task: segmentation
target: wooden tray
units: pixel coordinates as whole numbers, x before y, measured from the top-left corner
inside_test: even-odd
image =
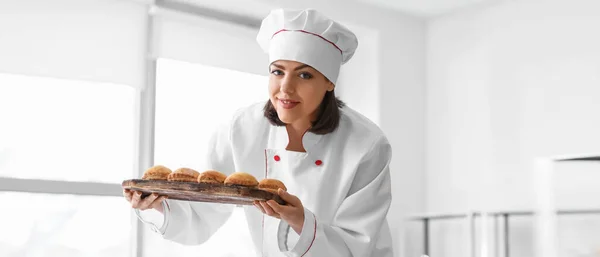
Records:
[[[263,201],[270,200],[274,200],[280,204],[286,204],[278,195],[255,188],[233,185],[223,185],[189,182],[178,182],[168,181],[148,180],[134,179],[132,180],[126,180],[122,182],[122,188],[137,191],[142,191],[142,198],[152,193],[166,196],[170,199],[190,201],[220,203],[242,205],[253,205],[253,200],[259,200]]]

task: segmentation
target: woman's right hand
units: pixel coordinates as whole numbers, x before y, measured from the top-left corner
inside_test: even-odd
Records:
[[[163,213],[163,207],[162,202],[168,197],[164,196],[160,196],[154,193],[142,199],[141,198],[142,193],[139,191],[133,191],[128,189],[124,189],[123,194],[127,201],[131,204],[132,208],[142,210],[154,209],[162,213]]]

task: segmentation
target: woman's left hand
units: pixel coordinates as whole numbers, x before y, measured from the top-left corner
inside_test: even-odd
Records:
[[[300,199],[297,197],[279,188],[278,194],[288,205],[281,205],[273,200],[266,201],[254,201],[254,205],[262,212],[267,215],[286,221],[296,232],[296,233],[301,234],[304,221],[304,208]]]

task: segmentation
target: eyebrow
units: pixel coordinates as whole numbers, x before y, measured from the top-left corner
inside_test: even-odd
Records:
[[[295,68],[294,71],[296,71],[304,68],[311,67],[311,66],[304,64],[302,65],[301,65]],[[285,67],[281,65],[273,63],[272,65],[271,63],[271,65],[283,70],[285,70]]]

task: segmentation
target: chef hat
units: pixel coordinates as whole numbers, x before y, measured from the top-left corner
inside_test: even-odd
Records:
[[[349,61],[354,54],[358,44],[356,36],[344,26],[311,9],[303,10],[292,10],[278,9],[272,11],[262,22],[260,30],[257,36],[257,40],[262,49],[269,54],[270,63],[279,60],[290,60],[300,62],[311,66],[320,72],[332,82],[336,83],[341,65]]]

